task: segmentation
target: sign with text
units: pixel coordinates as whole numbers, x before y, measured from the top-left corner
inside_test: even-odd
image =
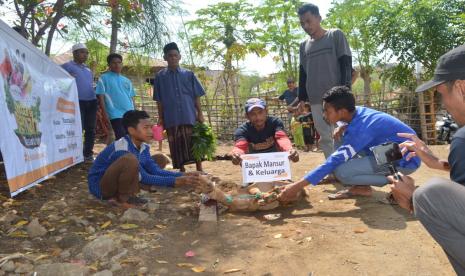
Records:
[[[273,153],[251,154],[247,154],[242,156],[242,167],[243,183],[262,182],[266,182],[291,179],[291,173],[289,159],[288,160],[289,152],[275,152]]]
[[[11,195],[14,196],[59,172],[73,165],[83,161],[82,150],[82,132],[78,98],[75,80],[65,71],[29,42],[0,20],[0,114],[1,118],[0,149],[4,162]]]

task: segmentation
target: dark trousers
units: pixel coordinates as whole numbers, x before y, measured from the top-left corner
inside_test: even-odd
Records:
[[[123,125],[122,123],[122,119],[120,118],[116,119],[114,119],[110,120],[111,125],[115,135],[115,140],[118,140],[123,137],[127,134],[126,130]]]
[[[96,117],[97,109],[98,103],[97,105],[97,100],[92,100],[88,101],[80,100],[79,104],[81,116],[81,121],[82,127],[84,134],[84,140],[83,153],[84,157],[91,157],[93,154],[93,150],[95,139]]]

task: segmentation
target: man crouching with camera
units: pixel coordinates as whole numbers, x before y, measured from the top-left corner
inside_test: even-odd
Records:
[[[415,92],[422,92],[434,88],[441,94],[443,105],[461,127],[452,138],[448,160],[440,160],[430,151],[424,142],[414,135],[402,133],[398,136],[409,138],[409,141],[400,145],[408,159],[413,156],[419,157],[428,167],[441,170],[450,171],[450,179],[433,178],[417,189],[414,185],[414,180],[410,177],[404,176],[399,180],[390,177],[393,196],[398,202],[400,206],[414,213],[426,229],[441,246],[445,252],[458,275],[465,275],[465,125],[465,44],[452,50],[440,57],[433,79],[417,88]]]
[[[317,185],[326,175],[333,173],[343,185],[351,187],[335,194],[329,195],[329,199],[345,199],[355,196],[371,196],[372,192],[371,186],[383,186],[389,183],[387,176],[392,174],[391,169],[396,168],[403,174],[412,174],[421,164],[419,157],[403,158],[399,151],[400,160],[394,160],[390,158],[385,158],[385,162],[380,162],[374,155],[371,149],[378,146],[386,149],[385,157],[396,148],[385,147],[389,145],[395,146],[407,140],[407,139],[396,135],[401,132],[416,134],[411,128],[399,120],[385,113],[359,106],[355,106],[355,99],[349,88],[345,86],[337,86],[329,90],[323,97],[323,107],[325,119],[332,124],[341,121],[347,124],[342,139],[342,145],[321,165],[307,174],[304,178],[297,182],[286,186],[280,195],[283,200],[294,197],[297,192],[310,184]],[[386,145],[386,141],[391,143]]]

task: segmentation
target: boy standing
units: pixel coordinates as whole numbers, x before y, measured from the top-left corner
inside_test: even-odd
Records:
[[[248,121],[235,130],[235,145],[231,153],[233,164],[238,165],[242,163],[241,155],[248,153],[252,154],[255,153],[282,152],[286,151],[289,152],[289,159],[294,162],[298,162],[299,158],[298,152],[292,148],[292,144],[285,132],[283,123],[279,118],[268,116],[265,100],[256,98],[250,98],[245,105],[245,110]]]
[[[99,102],[105,115],[107,116],[106,121],[110,121],[112,127],[115,135],[115,140],[118,140],[127,134],[122,122],[122,118],[125,113],[130,110],[134,110],[134,98],[135,94],[132,83],[130,80],[121,74],[123,65],[122,64],[123,59],[121,55],[114,53],[107,56],[107,62],[109,67],[109,71],[101,75],[97,85],[96,92],[99,98]]]
[[[179,64],[181,57],[179,49],[176,43],[172,42],[164,46],[164,58],[168,64],[168,68],[163,69],[155,76],[154,83],[154,99],[157,103],[159,118],[158,124],[162,126],[167,132],[170,151],[173,162],[173,167],[183,172],[185,171],[184,165],[195,162],[197,171],[202,171],[202,166],[201,161],[196,161],[192,154],[192,137],[193,125],[197,122],[203,123],[204,119],[201,108],[200,97],[205,95],[204,89],[192,71],[180,67]]]
[[[150,155],[150,149],[148,144],[152,138],[152,126],[148,114],[144,111],[132,110],[125,113],[122,119],[122,124],[129,134],[107,146],[97,157],[93,165],[89,170],[88,179],[89,191],[96,197],[100,199],[111,200],[125,208],[132,208],[135,204],[146,203],[135,195],[139,192],[139,180],[142,184],[149,185],[175,187],[187,185],[191,185],[195,186],[199,184],[200,178],[197,173],[191,173],[187,174],[172,172],[160,169]]]

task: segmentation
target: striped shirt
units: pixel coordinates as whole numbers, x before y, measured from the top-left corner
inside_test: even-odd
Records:
[[[88,186],[91,193],[98,198],[102,199],[100,184],[100,182],[107,169],[120,157],[126,154],[130,153],[135,155],[139,162],[139,179],[141,183],[149,185],[165,186],[172,187],[174,186],[176,178],[183,175],[182,173],[166,171],[160,168],[151,157],[150,153],[150,149],[148,145],[143,143],[139,151],[127,135],[107,146],[97,157],[89,171],[88,176]]]

